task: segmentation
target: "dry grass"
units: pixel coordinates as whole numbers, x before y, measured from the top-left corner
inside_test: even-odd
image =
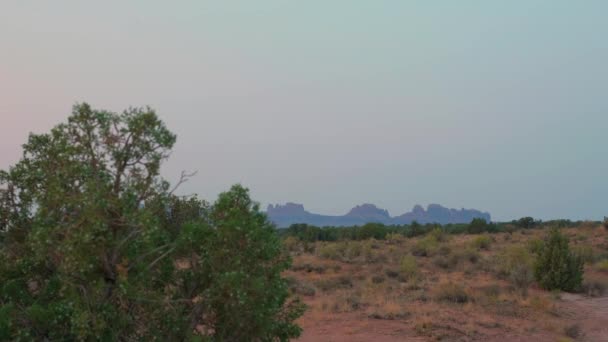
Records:
[[[322,326],[333,324],[337,327],[356,326],[350,333],[368,340],[376,339],[380,330],[400,341],[405,336],[410,338],[459,340],[496,339],[507,334],[515,339],[533,336],[535,340],[557,340],[561,338],[574,338],[576,328],[565,332],[563,327],[572,327],[586,316],[574,314],[573,308],[558,296],[537,287],[530,273],[537,249],[547,231],[531,230],[523,234],[518,232],[486,235],[464,235],[446,236],[435,234],[409,239],[397,234],[384,241],[359,241],[316,243],[305,252],[296,241],[288,241],[295,265],[285,275],[291,279],[293,292],[299,295],[310,307],[301,321],[305,329],[304,336],[318,336]],[[582,228],[564,230],[577,251],[588,259],[582,292],[592,296],[604,296],[608,288],[606,257],[608,253],[608,231],[598,226],[588,225]],[[579,336],[585,334],[584,324],[579,324]],[[350,334],[345,329],[339,331],[343,336]]]

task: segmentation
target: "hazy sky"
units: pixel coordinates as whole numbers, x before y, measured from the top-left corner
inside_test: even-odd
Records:
[[[599,219],[608,212],[608,1],[403,1],[310,0],[212,1],[52,1],[4,0],[0,4],[0,169],[15,163],[29,131],[44,132],[67,117],[74,102],[86,101],[95,107],[119,111],[129,106],[152,105],[179,140],[163,174],[174,181],[182,169],[200,171],[197,177],[182,187],[184,193],[197,193],[210,200],[237,181],[245,184],[260,203],[302,202],[311,211],[338,215],[363,202],[375,203],[397,216],[417,204],[439,203],[451,207],[470,207],[490,211],[495,219],[504,220],[529,215],[545,219],[558,217]]]

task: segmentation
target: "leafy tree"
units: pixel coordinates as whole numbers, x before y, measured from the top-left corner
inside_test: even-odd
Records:
[[[49,134],[30,135],[21,160],[7,171],[0,172],[0,330],[0,340],[187,340],[203,337],[225,340],[238,340],[242,330],[252,339],[286,339],[297,335],[300,329],[291,322],[301,313],[301,306],[283,307],[286,298],[280,273],[290,262],[277,252],[278,242],[265,218],[248,199],[246,190],[238,187],[226,194],[213,206],[194,198],[182,199],[173,196],[168,183],[159,176],[160,165],[168,155],[176,139],[151,109],[130,109],[120,114],[95,110],[86,104],[75,105],[68,122],[54,127]],[[234,327],[224,313],[248,312],[239,316],[241,331],[226,332],[227,327]]]
[[[474,218],[469,225],[467,229],[467,232],[473,234],[479,234],[485,232],[492,231],[493,229],[492,225],[488,223],[485,219],[481,218]]]
[[[426,233],[427,232],[422,225],[421,225],[416,221],[414,219],[410,225],[410,227],[408,231],[407,232],[407,236],[409,237],[413,237],[422,235]]]
[[[535,221],[534,218],[530,217],[523,217],[518,220],[513,220],[513,224],[520,228],[528,229],[533,228],[541,223],[540,221]]]
[[[260,211],[259,205],[249,199],[248,190],[239,185],[234,185],[231,190],[220,195],[211,212],[212,228],[207,239],[202,240],[198,252],[212,251],[207,260],[210,266],[200,269],[213,279],[214,284],[208,292],[202,293],[204,312],[213,313],[210,325],[215,332],[215,336],[221,340],[239,341],[256,339],[271,340],[277,337],[283,340],[299,335],[300,329],[291,322],[303,313],[303,306],[296,301],[283,308],[288,295],[288,285],[281,277],[281,272],[290,267],[290,260],[283,252],[282,246],[274,226],[267,219],[266,215]]]
[[[583,263],[580,258],[570,251],[568,239],[557,228],[553,228],[549,233],[541,249],[535,265],[535,277],[538,282],[543,288],[551,290],[557,289],[565,291],[572,291],[576,289],[581,285],[583,276]]]

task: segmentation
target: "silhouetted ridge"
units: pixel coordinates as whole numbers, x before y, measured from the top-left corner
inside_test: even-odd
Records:
[[[361,225],[372,222],[376,222],[389,225],[394,224],[409,224],[414,221],[424,224],[429,223],[449,224],[464,223],[469,223],[475,218],[482,218],[489,222],[492,219],[489,213],[473,209],[452,209],[444,207],[438,204],[428,204],[426,211],[421,205],[416,205],[411,211],[395,217],[391,217],[387,210],[379,208],[372,204],[365,204],[359,205],[350,210],[346,215],[339,216],[323,215],[311,213],[305,210],[304,205],[289,202],[284,205],[268,205],[267,212],[269,219],[279,227],[287,227],[295,223],[304,223],[319,226],[344,226]]]

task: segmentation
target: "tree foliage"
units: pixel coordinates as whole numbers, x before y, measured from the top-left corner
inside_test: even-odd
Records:
[[[279,273],[290,265],[281,253],[279,241],[272,227],[243,187],[235,186],[212,205],[194,198],[180,198],[173,196],[168,183],[158,176],[161,164],[177,139],[151,109],[130,109],[120,114],[94,110],[87,104],[76,105],[67,123],[58,125],[47,134],[30,135],[20,162],[0,175],[0,340],[185,340],[206,338],[218,340],[285,339],[299,335],[299,329],[292,321],[303,312],[300,304],[285,305],[288,291]]]
[[[543,288],[551,290],[556,289],[566,291],[572,291],[580,287],[583,277],[583,263],[580,258],[570,251],[569,246],[568,238],[561,233],[558,228],[553,228],[549,233],[541,249],[535,265],[535,277],[538,282]]]

